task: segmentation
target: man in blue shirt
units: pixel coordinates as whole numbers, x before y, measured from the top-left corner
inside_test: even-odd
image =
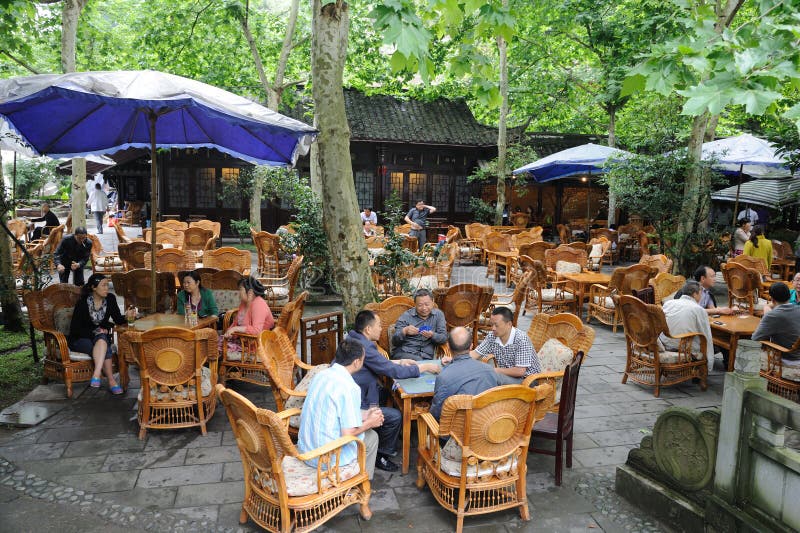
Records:
[[[433,363],[419,363],[409,359],[389,360],[378,351],[376,343],[381,333],[381,318],[371,311],[362,309],[356,316],[354,329],[349,332],[347,338],[359,343],[365,351],[365,360],[362,368],[353,375],[354,382],[360,387],[360,396],[361,410],[385,404],[388,393],[381,385],[380,378],[384,376],[394,379],[401,379],[417,377],[423,372],[439,373],[440,365]],[[388,458],[397,454],[397,443],[402,426],[402,414],[398,409],[387,407],[380,407],[384,423],[376,430],[379,440],[377,459],[375,466],[380,469],[391,472],[397,471],[399,467]]]
[[[431,292],[425,288],[416,290],[414,297],[415,307],[407,310],[398,318],[391,341],[394,348],[392,354],[395,359],[429,360],[433,359],[437,346],[444,344],[447,340],[446,320],[442,311],[435,308]]]
[[[383,422],[383,415],[379,409],[361,410],[361,392],[351,376],[362,368],[364,363],[364,349],[358,342],[346,339],[339,346],[336,352],[334,364],[319,374],[311,383],[302,409],[297,447],[300,453],[306,453],[325,445],[343,436],[357,436],[363,440],[366,448],[366,463],[369,479],[373,478],[375,461],[378,447],[378,435],[371,429],[380,427]],[[345,466],[357,460],[357,444],[352,442],[343,447],[340,456],[340,466]],[[307,461],[310,466],[317,467],[317,459]]]
[[[460,394],[477,395],[498,385],[497,375],[491,365],[473,359],[470,354],[472,336],[466,328],[458,327],[451,331],[448,341],[453,357],[451,362],[444,367],[436,380],[430,413],[439,421],[444,401],[451,396]]]
[[[421,251],[426,241],[426,229],[428,216],[436,212],[436,207],[425,205],[423,201],[419,200],[416,204],[415,208],[410,209],[405,218],[405,222],[411,225],[411,230],[409,235],[418,239],[419,250]]]

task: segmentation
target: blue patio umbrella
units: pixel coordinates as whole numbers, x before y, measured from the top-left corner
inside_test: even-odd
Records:
[[[529,164],[514,170],[512,174],[529,174],[535,181],[542,183],[571,176],[585,174],[597,174],[604,173],[609,163],[632,155],[630,152],[595,144],[590,143],[560,151]]]
[[[209,147],[253,163],[284,166],[293,165],[298,157],[307,153],[317,133],[314,128],[219,88],[175,75],[146,70],[142,71],[84,72],[57,75],[40,75],[0,80],[0,121],[4,120],[11,133],[4,136],[4,145],[56,158],[112,153],[130,147],[151,148],[151,208],[152,243],[155,249],[155,220],[158,203],[156,147],[194,148]],[[153,305],[155,309],[155,254],[151,254]]]

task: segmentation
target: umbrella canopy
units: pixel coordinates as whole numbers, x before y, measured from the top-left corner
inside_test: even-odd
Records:
[[[790,205],[800,203],[800,178],[787,177],[778,179],[762,179],[743,183],[739,186],[733,186],[711,193],[712,200],[743,203],[776,209]]]
[[[769,142],[749,134],[744,134],[737,136],[704,143],[702,147],[702,160],[708,160],[713,158],[718,161],[712,166],[725,174],[733,175],[744,174],[757,178],[774,178],[790,176],[791,174],[785,159],[777,155],[775,146]]]
[[[630,152],[595,144],[590,143],[557,152],[539,160],[514,170],[513,174],[529,173],[538,183],[546,182],[575,175],[591,173],[595,174],[604,173],[609,162],[631,156]]]
[[[293,165],[299,156],[307,153],[317,132],[314,128],[219,88],[178,76],[152,71],[115,71],[111,72],[82,72],[59,75],[40,75],[0,80],[0,117],[18,137],[17,144],[30,146],[37,154],[58,158],[110,153],[127,148],[149,148],[151,152],[151,243],[155,250],[158,199],[156,147],[194,148],[205,147],[213,148],[249,162],[272,165]],[[156,307],[155,252],[151,256],[152,308]]]
[[[150,119],[156,117],[156,145],[160,147],[213,148],[253,163],[277,165],[291,165],[308,151],[316,133],[314,128],[270,110],[249,100],[212,86],[182,77],[153,71],[117,71],[113,72],[81,72],[58,75],[40,75],[0,80],[0,115],[35,153],[56,158],[104,154],[131,147],[151,148]]]

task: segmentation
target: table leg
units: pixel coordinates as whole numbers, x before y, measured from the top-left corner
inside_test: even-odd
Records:
[[[402,464],[402,469],[401,471],[403,475],[407,474],[409,469],[411,430],[411,397],[405,397],[401,399],[403,403],[402,409],[403,417],[402,427],[403,435]]]
[[[507,256],[506,261],[506,287],[510,289],[511,283],[511,275],[510,277],[512,258]]]
[[[499,282],[500,277],[499,270],[498,262],[498,258],[495,254],[493,257],[494,269],[494,280],[496,283]],[[490,257],[490,263],[492,260]]]
[[[728,367],[727,371],[733,371],[734,367],[735,356],[737,348],[738,342],[738,334],[733,333],[732,335],[731,333],[729,354],[728,363]]]

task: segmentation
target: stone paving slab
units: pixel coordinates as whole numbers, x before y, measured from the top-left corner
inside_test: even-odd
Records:
[[[0,459],[0,513],[8,498],[42,506],[44,516],[48,516],[47,505],[62,505],[80,491],[73,515],[82,517],[88,531],[108,523],[108,532],[135,516],[147,530],[226,531],[259,531],[252,521],[240,526],[238,520],[244,493],[240,458],[224,409],[219,406],[204,437],[197,429],[148,432],[145,440],[139,440],[134,408],[139,382],[134,371],[127,399],[114,398],[105,391],[82,390],[61,411],[34,428],[14,431],[0,430],[0,456],[14,463],[9,465]],[[523,523],[515,510],[465,519],[465,531],[668,531],[668,525],[660,524],[619,498],[614,491],[614,469],[651,429],[659,413],[669,406],[707,407],[720,404],[723,373],[717,369],[711,373],[707,392],[690,383],[662,389],[660,398],[654,398],[652,388],[621,382],[625,360],[624,333],[593,323],[597,337],[580,373],[574,440],[573,469],[565,469],[563,487],[554,486],[554,459],[544,455],[529,455],[527,481],[532,520]],[[412,449],[411,470],[407,476],[376,471],[371,504],[374,515],[370,522],[360,519],[354,506],[321,527],[319,531],[380,531],[404,529],[425,532],[454,530],[455,516],[441,508],[428,489],[416,489],[416,455]],[[275,408],[270,390],[250,384],[232,383],[232,387],[262,407]],[[455,267],[453,283],[470,279],[486,284],[483,267]],[[59,402],[57,383],[35,390],[37,401],[47,397]],[[532,316],[521,316],[519,328],[527,331]],[[70,530],[52,521],[50,529]],[[507,293],[503,283],[496,285],[497,292]],[[316,314],[324,310],[308,308],[306,314]],[[99,506],[90,503],[101,500],[106,503]],[[29,523],[38,525],[38,516]]]

